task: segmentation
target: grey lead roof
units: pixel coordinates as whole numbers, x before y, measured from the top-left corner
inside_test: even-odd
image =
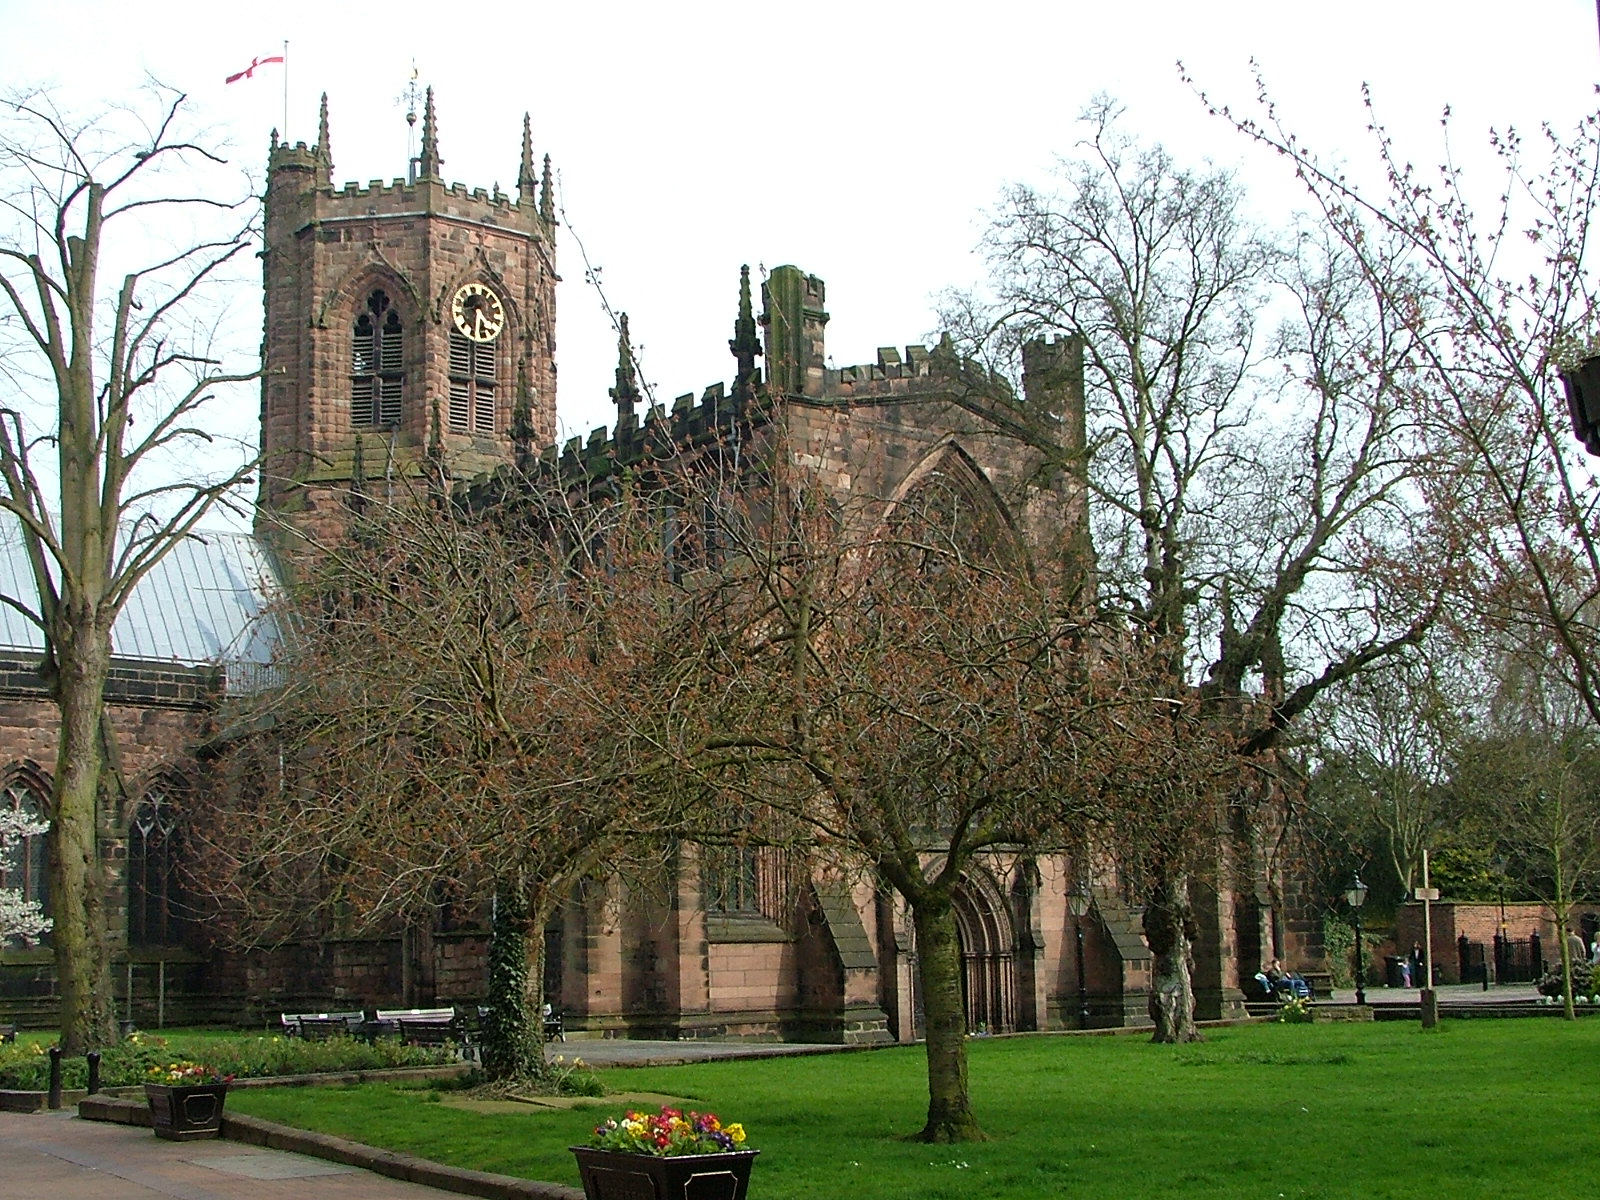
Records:
[[[262,546],[248,533],[222,531],[197,532],[176,545],[136,587],[113,629],[113,653],[119,657],[166,664],[267,664],[278,640],[275,625],[267,610],[277,586],[270,560]],[[37,609],[37,595],[16,521],[0,515],[0,595],[17,598],[30,610]],[[8,604],[0,605],[0,650],[43,650],[39,629]]]

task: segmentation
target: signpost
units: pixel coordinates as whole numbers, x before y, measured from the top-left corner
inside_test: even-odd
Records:
[[[1420,993],[1421,1025],[1424,1029],[1436,1027],[1438,1018],[1437,996],[1433,986],[1434,979],[1432,953],[1431,902],[1440,899],[1439,890],[1430,886],[1429,869],[1429,851],[1425,848],[1422,853],[1422,887],[1414,889],[1414,897],[1422,902],[1424,907],[1424,948],[1422,989]]]

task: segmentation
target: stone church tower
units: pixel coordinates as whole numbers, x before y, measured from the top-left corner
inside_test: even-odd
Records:
[[[445,183],[432,89],[424,107],[421,147],[405,179],[333,186],[327,96],[323,96],[317,143],[280,144],[273,134],[265,206],[261,516],[263,532],[283,521],[312,536],[335,536],[351,490],[374,495],[470,478],[510,461],[517,450],[549,444],[555,434],[555,228],[550,161],[537,172],[526,116],[515,197]]]

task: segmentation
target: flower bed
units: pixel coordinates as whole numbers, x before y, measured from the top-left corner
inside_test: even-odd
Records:
[[[174,1067],[193,1066],[192,1058],[202,1057],[212,1075],[242,1078],[379,1070],[400,1067],[444,1065],[455,1061],[454,1048],[407,1046],[391,1038],[371,1043],[343,1037],[315,1043],[273,1036],[208,1039],[191,1043],[135,1033],[101,1052],[101,1085],[106,1088],[134,1086],[150,1082],[182,1082],[161,1078]],[[49,1083],[49,1057],[42,1045],[17,1044],[0,1047],[0,1090],[44,1091]],[[87,1061],[83,1058],[62,1059],[62,1084],[67,1091],[87,1087]]]

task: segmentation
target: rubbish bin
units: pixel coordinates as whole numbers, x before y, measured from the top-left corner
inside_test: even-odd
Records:
[[[1404,956],[1392,955],[1386,955],[1385,960],[1386,968],[1385,981],[1386,987],[1399,988],[1407,986],[1407,960]]]

